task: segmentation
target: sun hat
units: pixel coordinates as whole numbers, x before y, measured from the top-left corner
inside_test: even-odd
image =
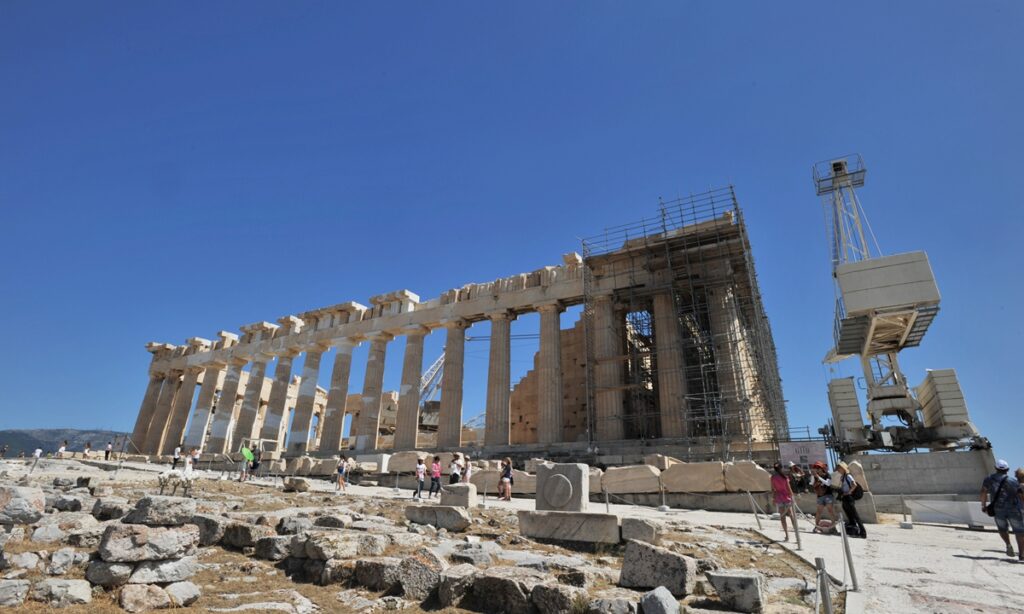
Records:
[[[848,466],[846,462],[840,462],[836,465],[837,467],[842,469],[848,471]]]
[[[1009,470],[1009,464],[1004,460],[1001,459],[996,462],[995,466],[997,470],[1005,471]]]

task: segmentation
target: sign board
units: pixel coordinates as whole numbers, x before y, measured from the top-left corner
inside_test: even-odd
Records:
[[[788,466],[791,461],[796,464],[809,471],[810,465],[816,462],[828,463],[826,452],[826,446],[824,441],[808,441],[806,442],[780,442],[780,455],[783,466]]]

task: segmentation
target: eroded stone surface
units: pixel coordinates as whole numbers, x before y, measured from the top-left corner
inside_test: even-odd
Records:
[[[627,588],[650,589],[662,586],[666,588],[676,597],[684,597],[692,592],[697,573],[697,564],[693,558],[675,553],[667,549],[637,541],[629,541],[625,550],[619,584]]]
[[[151,527],[144,525],[113,524],[106,529],[100,543],[99,550],[100,557],[106,562],[134,562],[178,558],[185,555],[195,547],[199,538],[199,529],[194,525],[186,525],[179,527]]]
[[[189,522],[196,513],[196,503],[194,499],[183,497],[152,495],[141,498],[137,503],[133,510],[124,517],[124,523],[141,524],[152,526],[178,526]]]
[[[119,603],[124,610],[132,614],[149,610],[171,607],[171,598],[164,589],[154,585],[134,585],[130,584],[122,587],[119,599]]]

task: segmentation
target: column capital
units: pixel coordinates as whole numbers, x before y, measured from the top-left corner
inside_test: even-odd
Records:
[[[452,318],[440,321],[441,326],[450,329],[455,329],[459,328],[464,329],[468,328],[471,324],[471,323],[461,318]]]
[[[372,332],[365,335],[366,339],[371,342],[376,342],[381,341],[388,342],[394,339],[394,335],[390,333],[381,331]]]
[[[362,344],[363,339],[359,337],[347,337],[343,338],[338,338],[328,340],[328,346],[335,348],[355,348]]]
[[[211,360],[202,362],[199,366],[204,369],[210,368],[223,369],[227,367],[227,363],[222,360]]]
[[[299,352],[306,352],[307,354],[313,352],[324,352],[333,344],[320,341],[318,342],[311,342],[296,346]]]
[[[497,311],[486,312],[485,315],[487,318],[493,321],[497,321],[506,320],[511,321],[517,318],[516,314],[508,310],[495,310]]]
[[[594,301],[603,303],[612,301],[614,297],[614,293],[610,291],[593,295]]]
[[[275,356],[279,358],[284,357],[288,357],[293,358],[299,354],[303,351],[301,347],[295,346],[289,346],[291,347],[277,348],[271,351],[271,355]]]
[[[196,365],[194,366],[190,366],[186,368],[186,372],[192,374],[199,374],[205,371],[205,367],[200,365]]]
[[[534,307],[535,310],[542,313],[547,312],[555,312],[559,313],[564,311],[565,307],[561,301],[555,300],[535,304]]]
[[[431,331],[428,327],[421,325],[411,325],[403,328],[399,330],[400,334],[407,336],[422,336],[427,334]]]

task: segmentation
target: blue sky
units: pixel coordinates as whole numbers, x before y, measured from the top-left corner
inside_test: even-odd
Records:
[[[885,253],[927,250],[943,295],[942,311],[921,348],[903,353],[904,368],[915,385],[929,368],[956,367],[976,423],[1011,463],[1024,464],[1015,381],[1022,336],[1021,254],[1024,79],[1024,4],[1007,0],[987,2],[823,3],[276,3],[4,3],[0,9],[0,309],[7,351],[0,353],[0,428],[95,427],[131,429],[146,383],[147,340],[177,342],[254,322],[401,288],[430,298],[449,288],[554,264],[584,236],[654,213],[659,199],[733,183],[746,214],[767,308],[775,333],[791,424],[819,426],[827,419],[823,355],[830,345],[832,290],[822,213],[809,176],[813,162],[850,151],[862,153],[869,168],[862,200]],[[467,348],[465,408],[469,415],[484,407],[487,343]],[[386,387],[399,386],[401,341],[388,348]],[[536,340],[517,341],[514,378],[528,369]],[[363,346],[354,362],[351,391],[361,390]],[[441,352],[442,333],[427,338],[426,362]],[[513,334],[536,333],[536,317],[514,322]],[[852,362],[837,374],[858,374]]]

